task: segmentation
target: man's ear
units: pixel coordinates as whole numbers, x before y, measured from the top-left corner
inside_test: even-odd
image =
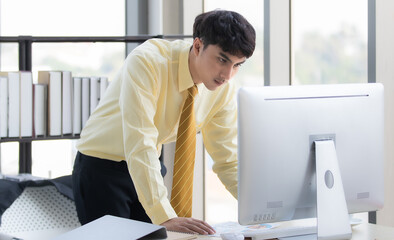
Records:
[[[196,37],[193,42],[193,50],[195,55],[197,56],[200,52],[201,51],[203,50],[203,43],[200,38]]]

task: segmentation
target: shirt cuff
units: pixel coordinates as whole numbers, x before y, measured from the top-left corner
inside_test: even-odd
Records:
[[[153,224],[159,225],[164,222],[170,219],[177,217],[177,215],[171,205],[167,198],[166,199],[158,204],[147,211],[147,215],[150,216],[151,220]]]

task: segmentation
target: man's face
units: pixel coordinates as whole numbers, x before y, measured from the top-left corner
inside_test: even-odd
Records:
[[[218,45],[208,45],[205,49],[203,44],[200,40],[200,47],[197,54],[196,63],[197,71],[198,75],[196,79],[198,82],[195,83],[202,83],[210,90],[214,90],[218,87],[226,83],[233,78],[238,71],[241,65],[246,61],[246,57],[241,57],[233,55],[223,51]]]

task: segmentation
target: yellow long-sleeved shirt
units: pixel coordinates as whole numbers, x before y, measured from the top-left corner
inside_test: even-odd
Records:
[[[176,137],[182,106],[187,94],[187,89],[194,84],[189,69],[188,60],[191,44],[183,40],[171,41],[153,39],[147,41],[138,47],[126,58],[125,63],[107,89],[97,108],[91,115],[83,129],[76,148],[85,155],[117,161],[125,160],[134,183],[139,199],[147,214],[154,224],[159,224],[169,219],[177,216],[167,197],[167,191],[160,173],[160,164],[158,160],[161,150],[162,144],[176,141]],[[213,91],[208,90],[202,83],[198,85],[198,94],[195,98],[195,114],[197,131],[201,131],[205,147],[214,161],[213,169],[230,192],[237,197],[237,148],[236,109],[235,88],[231,82]]]

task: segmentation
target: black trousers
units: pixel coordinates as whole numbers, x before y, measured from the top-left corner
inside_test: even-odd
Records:
[[[133,182],[128,171],[127,164],[124,160],[120,162],[88,156],[78,152],[75,161],[72,175],[73,181],[73,190],[77,213],[81,224],[85,224],[105,215],[110,215],[132,219],[151,223],[150,219],[139,201]],[[162,163],[162,174],[164,177],[166,170]]]

